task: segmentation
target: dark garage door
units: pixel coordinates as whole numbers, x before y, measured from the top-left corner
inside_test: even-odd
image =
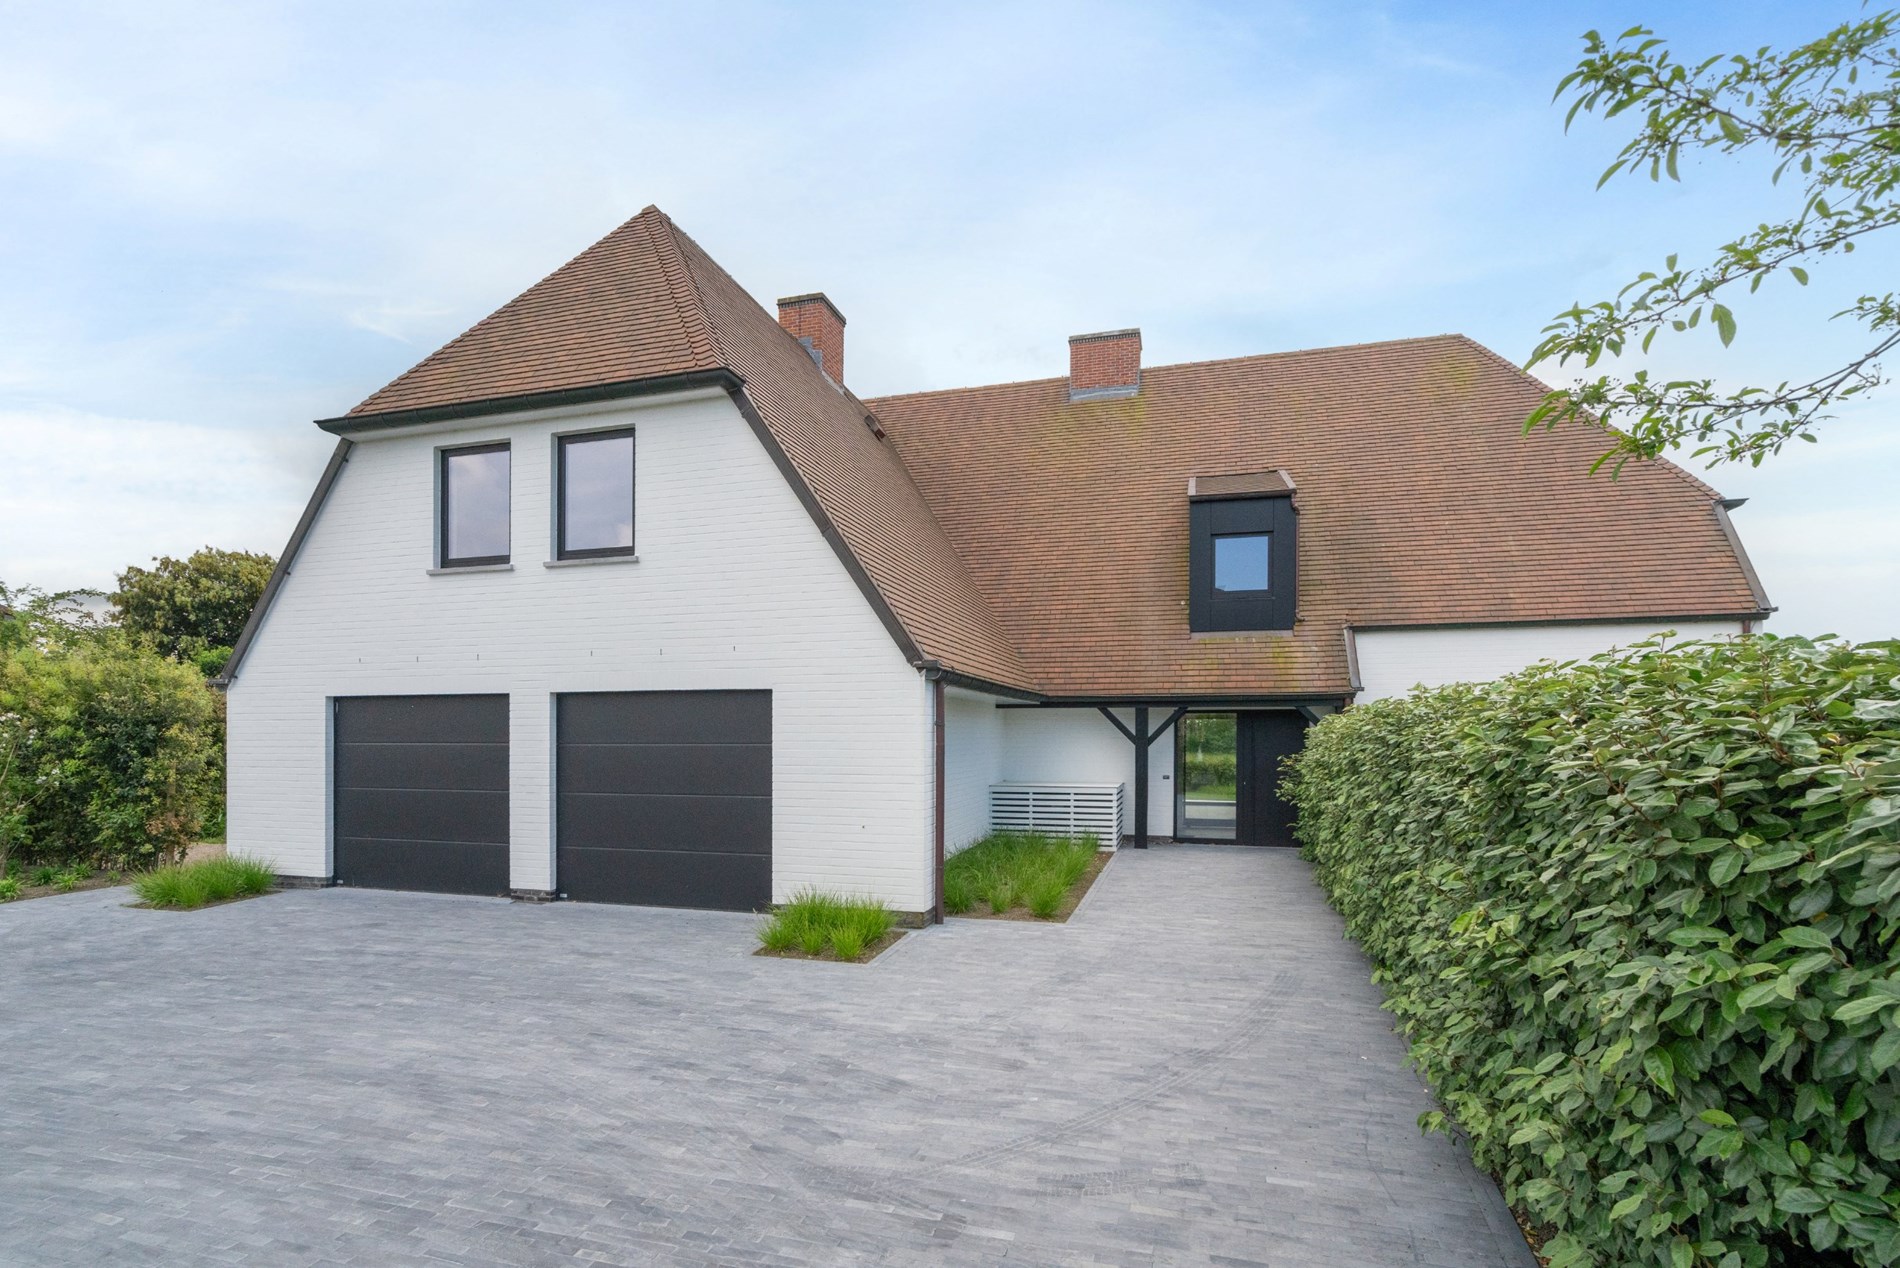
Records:
[[[336,881],[343,885],[472,894],[502,894],[509,891],[508,697],[504,695],[436,695],[340,698],[335,701],[334,832]]]
[[[557,769],[558,887],[563,896],[576,900],[751,911],[768,905],[771,897],[771,693],[710,691],[574,694],[559,696]]]

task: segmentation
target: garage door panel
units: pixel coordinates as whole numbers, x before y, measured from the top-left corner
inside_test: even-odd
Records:
[[[437,743],[445,740],[506,745],[509,741],[507,697],[498,695],[352,697],[341,701],[336,720],[336,739],[339,745],[354,743]]]
[[[363,887],[486,895],[504,894],[509,888],[509,860],[507,851],[486,843],[377,839],[369,840],[339,836],[336,841],[338,877],[350,876],[346,884]]]
[[[559,855],[563,890],[568,896],[625,894],[638,898],[604,899],[662,906],[733,910],[757,910],[769,904],[771,896],[771,861],[769,855],[694,852],[682,855],[648,850],[589,849],[564,847]]]
[[[334,873],[339,885],[498,895],[509,890],[508,698],[502,695],[339,697],[334,708],[333,809]]]
[[[681,691],[564,695],[560,702],[561,739],[572,744],[617,743],[771,743],[771,698],[769,692],[740,691]]]
[[[560,783],[563,789],[614,790],[625,793],[757,797],[770,797],[772,785],[772,752],[769,745],[697,744],[649,744],[627,745],[585,744],[565,747],[560,762]]]
[[[582,900],[753,911],[770,902],[772,807],[771,693],[710,691],[579,694],[561,696],[557,707],[557,884],[566,897]]]
[[[508,843],[507,793],[373,788],[355,790],[337,806],[336,833],[340,837],[457,841],[473,841],[504,845]]]
[[[445,743],[441,744],[352,743],[338,746],[335,780],[338,786],[353,789],[398,789],[508,792],[509,751],[507,745]]]
[[[564,794],[559,801],[561,843],[564,847],[637,849],[770,855],[771,807],[768,799],[602,794]]]

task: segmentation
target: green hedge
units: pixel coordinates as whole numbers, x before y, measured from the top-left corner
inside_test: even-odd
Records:
[[[1353,708],[1313,728],[1287,782],[1307,857],[1369,958],[1419,1068],[1444,1108],[1422,1122],[1467,1134],[1478,1163],[1502,1179],[1508,1198],[1555,1232],[1545,1248],[1553,1265],[1895,1264],[1900,1256],[1900,724],[1900,643],[1851,645],[1760,637],[1707,644],[1655,642],[1566,668],[1538,667],[1492,684],[1443,688]]]
[[[0,650],[0,748],[13,756],[0,772],[0,832],[16,861],[43,864],[98,863],[124,867],[171,861],[200,836],[206,806],[221,807],[220,704],[195,668],[175,663],[127,639],[102,632],[67,646],[22,645]]]

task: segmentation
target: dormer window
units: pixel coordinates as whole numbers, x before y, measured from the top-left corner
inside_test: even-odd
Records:
[[[1190,628],[1194,633],[1291,630],[1296,618],[1296,524],[1292,481],[1283,471],[1242,475],[1198,477],[1190,481],[1189,606]]]

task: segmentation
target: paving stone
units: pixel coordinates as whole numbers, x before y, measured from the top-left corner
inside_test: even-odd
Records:
[[[0,1242],[9,1264],[224,1263],[335,1265],[743,1264],[1322,1265],[1534,1265],[1495,1189],[1455,1143],[1417,1130],[1429,1099],[1407,1067],[1364,963],[1295,854],[1273,850],[1171,846],[1116,856],[1076,919],[1063,927],[961,920],[914,934],[869,967],[753,958],[753,918],[724,914],[307,888],[187,914],[130,909],[126,890],[92,891],[0,907],[0,961],[9,966],[0,1033]]]

